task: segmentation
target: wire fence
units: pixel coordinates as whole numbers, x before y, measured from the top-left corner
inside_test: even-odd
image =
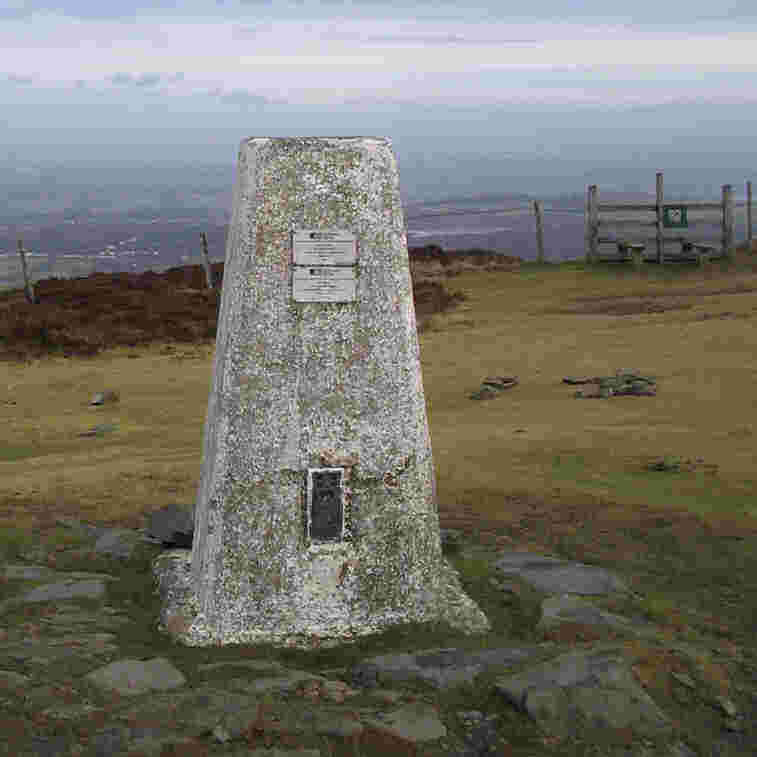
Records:
[[[657,226],[657,262],[662,262],[662,244],[670,239],[662,236],[663,215],[673,203],[664,204],[662,200],[662,173],[658,173],[656,203],[599,204],[596,184],[589,187],[586,208],[543,208],[541,201],[534,200],[530,202],[534,214],[537,246],[537,262],[544,263],[543,213],[555,214],[584,215],[586,220],[586,245],[587,261],[594,262],[601,259],[597,253],[598,245],[609,241],[618,246],[618,254],[613,260],[633,259],[637,264],[640,260],[642,244],[617,237],[600,237],[599,232],[600,225],[613,224],[612,220],[600,221],[599,210],[653,211],[658,215],[654,223],[636,222],[639,226]],[[747,202],[733,202],[729,185],[723,186],[723,201],[719,204],[682,201],[674,204],[679,208],[695,208],[722,209],[721,256],[728,256],[733,240],[733,208],[746,208],[746,239],[751,248],[752,240],[752,185],[747,181]],[[515,207],[472,210],[457,209],[439,212],[413,214],[405,212],[405,226],[408,220],[438,219],[459,216],[499,215],[528,212],[528,208],[521,205]],[[35,301],[31,276],[26,257],[32,253],[23,247],[23,240],[18,239],[18,251],[24,278],[26,297],[29,302]],[[683,253],[692,252],[692,246],[702,248],[696,250],[695,256],[701,264],[704,257],[713,255],[711,246],[691,241],[679,236],[674,239],[681,242]],[[204,231],[201,235],[203,248],[201,262],[205,269],[208,286],[215,286],[212,280],[211,263],[208,253],[206,236]],[[90,250],[80,250],[74,255],[62,255],[63,258],[83,258],[90,252],[102,252],[101,247]],[[89,259],[91,267],[96,261]],[[619,223],[631,223],[627,219]]]
[[[502,208],[479,210],[469,210],[451,211],[439,213],[419,214],[408,214],[407,218],[413,220],[444,217],[460,215],[464,216],[511,213],[512,212],[522,213],[528,209],[521,206],[522,207],[500,209]],[[541,212],[554,213],[585,214],[583,209],[560,209],[546,208]]]

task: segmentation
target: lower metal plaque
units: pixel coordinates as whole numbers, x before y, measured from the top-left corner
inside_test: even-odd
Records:
[[[344,523],[344,514],[342,484],[344,469],[340,468],[308,469],[307,491],[308,535],[310,539],[318,541],[331,541],[343,539]]]
[[[293,299],[298,302],[350,302],[356,300],[356,276],[354,267],[336,267],[320,266],[316,267],[294,266],[292,283]]]

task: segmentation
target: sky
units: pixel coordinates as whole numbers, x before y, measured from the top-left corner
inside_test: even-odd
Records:
[[[55,162],[105,160],[235,165],[240,140],[253,136],[390,136],[402,174],[413,186],[434,188],[442,173],[451,185],[474,184],[477,171],[528,179],[530,170],[574,179],[579,192],[601,164],[645,176],[653,192],[655,170],[688,172],[693,183],[741,187],[746,179],[757,179],[757,3],[752,0],[634,0],[532,0],[528,2],[421,2],[209,0],[56,0],[0,0],[0,161],[51,160]]]

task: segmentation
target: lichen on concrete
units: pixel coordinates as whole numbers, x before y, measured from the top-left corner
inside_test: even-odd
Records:
[[[204,434],[204,454],[196,508],[191,570],[182,569],[185,596],[192,594],[193,622],[174,636],[191,645],[268,642],[286,646],[322,646],[348,640],[401,623],[443,620],[470,633],[489,630],[485,616],[465,594],[441,552],[433,468],[397,167],[388,139],[358,138],[257,138],[242,142],[226,258],[212,385]],[[304,229],[337,230],[354,234],[357,245],[355,300],[339,302],[300,302],[293,297],[293,232]],[[309,534],[306,490],[309,470],[341,469],[342,527],[336,537],[320,541]]]

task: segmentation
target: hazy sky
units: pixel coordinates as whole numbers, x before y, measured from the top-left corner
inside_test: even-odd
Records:
[[[757,2],[753,0],[572,0],[532,0],[526,3],[485,2],[301,1],[292,3],[251,0],[151,0],[0,0],[0,158],[74,160],[104,158],[235,163],[240,140],[254,135],[375,135],[392,137],[400,163],[422,171],[426,160],[488,156],[576,161],[576,169],[602,157],[649,167],[651,185],[662,155],[730,170],[740,167],[743,175],[722,177],[738,184],[757,170]]]

